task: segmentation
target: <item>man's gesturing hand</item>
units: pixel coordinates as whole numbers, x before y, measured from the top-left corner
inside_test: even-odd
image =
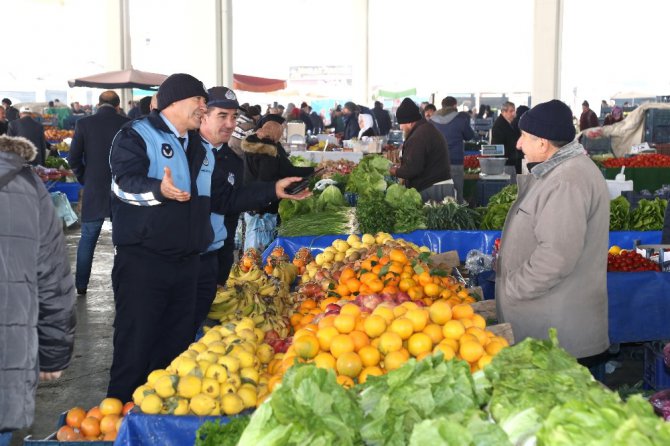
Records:
[[[171,171],[169,167],[164,167],[164,176],[161,182],[160,190],[163,196],[168,199],[184,202],[190,200],[190,193],[183,191],[179,189],[175,186],[172,178]]]

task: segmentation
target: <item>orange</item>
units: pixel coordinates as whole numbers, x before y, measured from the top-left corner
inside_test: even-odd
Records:
[[[366,284],[374,280],[379,280],[378,276],[375,274],[371,272],[366,272],[362,274],[361,275],[359,279],[361,283],[365,283]]]
[[[301,303],[300,308],[302,310],[310,310],[316,308],[316,303],[313,299],[309,298],[307,298]]]
[[[82,422],[79,429],[82,435],[86,437],[96,437],[101,434],[100,427],[100,420],[94,417],[86,417]]]
[[[465,342],[470,342],[468,341],[479,343],[479,341],[477,337],[473,335],[468,333],[464,333],[458,340],[460,346],[461,345]]]
[[[351,293],[357,292],[359,290],[361,283],[358,279],[354,278],[350,278],[352,279],[349,279],[345,282],[347,287]]]
[[[446,301],[442,300],[436,300],[429,308],[429,316],[432,322],[439,325],[443,325],[452,319],[452,309]]]
[[[102,439],[102,441],[115,441],[118,434],[116,430],[112,431],[105,433]]]
[[[360,373],[362,369],[362,362],[360,357],[354,352],[347,352],[338,357],[336,363],[336,367],[337,373],[352,378],[356,378]]]
[[[502,345],[506,347],[509,346],[509,343],[504,337],[500,336],[495,336],[491,339],[494,340],[494,339],[498,341],[502,344]]]
[[[354,330],[356,323],[356,319],[353,315],[349,314],[340,314],[335,317],[334,326],[339,332],[344,334],[349,333]]]
[[[310,359],[317,355],[319,351],[320,345],[319,339],[315,336],[310,334],[311,335],[304,335],[296,339],[294,339],[293,343],[297,356],[304,359]]]
[[[408,340],[407,347],[411,355],[417,357],[422,354],[431,352],[433,345],[432,341],[430,337],[424,333],[414,333]]]
[[[319,330],[316,334],[321,350],[326,351],[330,351],[332,339],[340,333],[334,326],[331,327],[326,327]]]
[[[336,382],[346,389],[351,388],[354,386],[354,382],[352,378],[348,376],[342,375],[338,375],[336,379]]]
[[[402,349],[402,338],[397,333],[388,331],[382,334],[379,338],[379,343],[378,348],[381,353],[385,355],[398,350]]]
[[[415,302],[411,301],[406,301],[401,304],[401,306],[407,308],[407,310],[414,310],[419,308],[417,304]]]
[[[380,367],[376,366],[368,366],[370,367],[365,367],[361,372],[358,377],[358,381],[361,385],[362,384],[366,382],[368,377],[371,376],[380,376],[384,374],[383,370]]]
[[[89,410],[86,415],[86,417],[93,417],[98,419],[98,420],[102,419],[103,415],[100,410],[98,406],[95,406]]]
[[[361,348],[358,352],[358,354],[361,359],[362,363],[364,367],[368,367],[378,365],[381,359],[381,355],[378,349],[370,345],[368,345]]]
[[[303,316],[300,322],[300,325],[304,326],[310,324],[314,319],[314,315],[308,313]]]
[[[419,332],[423,330],[426,326],[429,320],[429,315],[427,310],[423,309],[415,308],[417,309],[411,309],[406,313],[405,313],[404,317],[411,321],[413,325],[414,332]],[[405,306],[405,304],[402,305]]]
[[[387,371],[395,370],[401,367],[408,359],[404,353],[400,351],[394,351],[387,354],[384,358],[384,366]]]
[[[485,329],[486,327],[486,321],[484,317],[479,314],[474,313],[471,319],[473,326],[477,327],[481,329]]]
[[[404,264],[408,263],[408,259],[406,255],[402,250],[398,249],[392,249],[389,253],[389,258],[394,262],[396,262],[400,264]]]
[[[352,339],[354,343],[354,351],[357,352],[362,348],[370,344],[370,340],[366,333],[362,331],[355,330],[348,334]]]
[[[389,328],[390,331],[398,334],[402,340],[409,339],[414,332],[414,327],[412,321],[404,317],[400,317],[402,318],[395,319],[391,324]]]
[[[445,338],[439,343],[449,346],[456,353],[459,349],[459,341],[454,339]]]
[[[350,267],[346,267],[344,268],[343,268],[340,275],[339,280],[340,283],[345,283],[347,279],[353,278],[356,276],[356,272]]]
[[[466,341],[461,343],[459,351],[460,356],[465,360],[471,364],[475,363],[483,356],[485,352],[483,347],[477,342]]]
[[[317,326],[319,330],[329,327],[333,327],[335,316],[331,314],[331,315],[324,316],[319,322]]]
[[[364,312],[362,312],[360,316],[356,318],[356,323],[354,329],[354,331],[358,331],[365,332],[364,325],[365,320],[370,313]]]
[[[299,325],[302,319],[303,315],[299,313],[294,313],[290,318],[290,322],[293,327],[295,327]]]
[[[488,365],[492,361],[493,357],[489,355],[485,354],[478,360],[477,364],[480,370],[481,369],[482,369]]]
[[[334,291],[340,296],[343,297],[349,296],[351,293],[350,289],[348,287],[345,283],[341,283],[336,286]],[[324,311],[325,307],[321,309]]]
[[[465,333],[465,329],[463,325],[460,321],[456,320],[450,320],[444,324],[443,329],[443,336],[446,338],[457,340]]]
[[[385,305],[379,305],[373,310],[372,315],[377,315],[381,317],[385,320],[387,325],[390,325],[395,318],[393,311],[391,308]]]
[[[442,341],[444,337],[441,326],[433,323],[426,325],[422,332],[428,335],[431,339],[434,345]]]
[[[424,293],[423,289],[419,286],[415,286],[408,289],[407,292],[411,300],[415,301],[423,298],[424,297]]]
[[[383,266],[388,264],[391,260],[388,256],[384,256],[379,259],[379,264]]]
[[[378,293],[382,291],[384,287],[384,282],[378,279],[374,280],[372,280],[366,284],[371,292],[372,293]]]
[[[65,425],[58,429],[56,436],[57,441],[81,441],[81,435],[74,430],[71,426]]]
[[[466,329],[474,326],[473,325],[472,319],[468,318],[463,318],[461,319],[456,319],[459,320],[461,322]]]
[[[432,353],[431,351],[427,351],[427,352],[420,353],[420,354],[416,356],[416,360],[419,361],[420,361],[427,357],[432,355]]]
[[[355,346],[353,341],[351,337],[345,334],[339,334],[334,336],[331,342],[330,347],[330,352],[335,358],[339,358],[342,354],[349,352],[354,352]]]
[[[419,275],[419,283],[422,287],[433,283],[430,274],[427,270],[425,270],[420,274]]]
[[[443,290],[442,290],[439,296],[442,299],[448,299],[452,296],[452,292],[450,290],[446,289],[445,289]]]
[[[482,346],[486,346],[489,342],[490,340],[486,333],[483,329],[476,327],[473,326],[466,328],[466,333],[469,334],[474,335]]]
[[[335,369],[336,364],[336,360],[330,353],[324,352],[320,352],[315,356],[313,360],[316,367],[327,369]]]
[[[403,273],[403,265],[399,263],[395,262],[393,262],[389,265],[388,270],[388,272],[393,274],[394,275],[399,275]]]
[[[130,410],[132,410],[135,405],[132,401],[124,404],[122,412],[123,417],[124,416],[126,416]]]
[[[348,303],[344,305],[343,305],[340,310],[340,315],[344,314],[348,314],[357,317],[361,314],[361,308],[357,305],[353,303]]]
[[[504,348],[503,344],[497,340],[490,340],[490,341],[485,347],[486,353],[491,356],[491,357],[497,355],[500,350]]]
[[[440,352],[444,355],[444,360],[450,360],[454,358],[455,357],[455,353],[454,349],[450,346],[444,343],[440,343],[434,347],[433,351],[434,355]]]
[[[404,315],[408,310],[408,308],[403,306],[397,305],[399,306],[395,306],[392,310],[395,318],[398,318]]]
[[[467,304],[460,304],[453,307],[452,309],[453,319],[469,319],[474,315],[474,311],[471,305]]]
[[[66,425],[75,428],[79,428],[83,420],[86,416],[86,412],[83,408],[79,407],[74,407],[68,411],[66,417]]]
[[[429,283],[424,286],[423,289],[424,294],[429,297],[435,297],[439,295],[441,290],[439,286],[438,285],[433,283]]]
[[[336,297],[332,296],[333,297],[328,297],[322,300],[320,304],[321,311],[325,311],[326,307],[331,303],[336,304],[338,303],[340,299]]]
[[[110,414],[104,416],[100,422],[100,431],[104,434],[110,432],[116,432],[116,426],[117,422],[120,418],[120,416],[116,414]]]
[[[372,273],[373,273],[378,276],[381,274],[381,270],[382,270],[383,266],[382,264],[378,264],[372,267]]]

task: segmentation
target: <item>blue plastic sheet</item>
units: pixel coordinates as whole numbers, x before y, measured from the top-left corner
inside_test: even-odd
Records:
[[[663,339],[670,339],[670,273],[648,272],[612,272],[607,275],[607,283],[609,303],[609,334],[611,343],[634,342],[639,342]]]
[[[632,249],[635,240],[639,240],[641,244],[661,244],[661,231],[611,231],[609,237],[610,242],[609,246],[617,245],[624,249]]]
[[[207,421],[213,421],[225,424],[230,421],[228,417],[209,417],[162,415],[146,415],[141,413],[131,412],[125,417],[120,430],[114,443],[117,446],[187,446],[195,444],[196,432],[201,425]]]

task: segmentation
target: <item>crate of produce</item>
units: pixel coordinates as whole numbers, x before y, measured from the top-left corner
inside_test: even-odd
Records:
[[[70,202],[79,202],[79,194],[82,187],[80,183],[74,182],[49,182],[46,186],[50,192],[61,192],[65,194]]]
[[[649,109],[645,111],[644,141],[651,143],[670,143],[670,109]]]
[[[665,366],[662,351],[654,347],[654,345],[650,343],[646,343],[644,346],[644,371],[643,378],[645,386],[655,390],[661,390],[670,388],[670,370]]]
[[[114,442],[112,441],[104,441],[100,440],[96,441],[87,441],[83,442],[83,440],[71,441],[61,441],[57,440],[57,432],[55,432],[43,439],[33,439],[31,434],[24,438],[23,446],[80,446],[84,444],[88,446],[113,446]],[[57,429],[59,429],[66,424],[66,420],[67,412],[63,412],[59,417],[57,424]]]

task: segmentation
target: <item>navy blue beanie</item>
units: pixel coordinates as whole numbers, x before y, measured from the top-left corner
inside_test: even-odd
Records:
[[[552,100],[537,105],[525,113],[524,113],[519,122],[519,128],[524,131],[535,136],[552,141],[567,142],[571,142],[575,137],[576,132],[573,123],[573,117],[572,112],[566,104],[558,100]]]
[[[201,96],[207,101],[208,99],[208,94],[202,82],[189,74],[181,73],[177,73],[171,75],[163,81],[158,90],[157,103],[157,108],[161,111],[173,103],[187,98]]]
[[[422,117],[419,108],[414,101],[409,98],[404,98],[396,112],[396,117],[398,124],[413,123],[411,122],[419,121]]]

